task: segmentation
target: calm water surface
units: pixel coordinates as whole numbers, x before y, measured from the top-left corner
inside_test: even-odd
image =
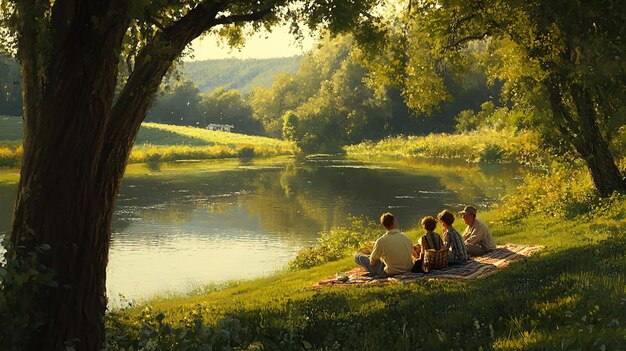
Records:
[[[421,216],[437,214],[443,208],[458,210],[467,202],[485,207],[509,186],[514,186],[516,170],[499,167],[483,168],[419,162],[407,165],[375,164],[329,158],[316,158],[300,161],[286,159],[249,163],[237,161],[190,163],[157,166],[131,165],[123,183],[114,217],[107,283],[108,293],[112,300],[141,298],[168,291],[185,291],[210,283],[258,277],[284,268],[301,248],[315,244],[320,232],[345,223],[348,215],[363,215],[375,220],[385,211],[394,212],[402,230],[416,227]],[[16,184],[0,184],[0,231],[8,231]]]

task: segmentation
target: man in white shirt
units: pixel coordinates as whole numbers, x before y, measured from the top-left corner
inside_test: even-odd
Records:
[[[370,256],[359,252],[355,254],[355,261],[360,265],[366,268],[373,276],[382,277],[403,273],[410,272],[413,265],[413,259],[412,255],[413,249],[411,239],[398,229],[396,220],[391,213],[384,213],[380,219],[381,224],[385,227],[386,233],[377,240]]]
[[[472,256],[481,256],[488,252],[495,250],[496,246],[494,239],[489,229],[485,223],[477,219],[476,216],[477,211],[475,207],[471,206],[466,206],[463,210],[459,212],[467,226],[463,235],[463,237],[468,253]]]

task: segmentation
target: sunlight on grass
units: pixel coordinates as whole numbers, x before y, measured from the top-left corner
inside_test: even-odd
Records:
[[[626,205],[622,198],[612,200],[610,212],[605,208],[595,208],[595,212],[574,220],[547,218],[537,214],[511,224],[501,220],[498,211],[482,212],[481,217],[490,224],[498,243],[515,242],[546,245],[546,249],[530,259],[517,262],[489,277],[466,282],[423,280],[407,285],[400,284],[381,287],[348,288],[338,287],[315,289],[307,288],[317,281],[354,267],[353,259],[348,257],[308,269],[287,272],[192,296],[152,300],[143,305],[114,312],[107,323],[110,338],[120,334],[135,335],[136,340],[142,340],[142,332],[148,325],[158,329],[158,323],[183,330],[191,315],[217,332],[225,329],[229,332],[235,332],[249,343],[260,345],[268,349],[303,349],[310,346],[321,349],[354,349],[367,345],[374,349],[413,350],[417,344],[422,349],[544,349],[562,345],[566,349],[616,349],[624,343],[626,306],[625,276],[626,220],[621,214]],[[225,322],[235,319],[243,329],[238,329]],[[381,331],[374,336],[367,331],[375,326]],[[160,313],[162,320],[157,323],[154,316]],[[409,233],[413,238],[417,231]]]
[[[239,158],[243,159],[287,155],[294,155],[298,150],[295,143],[271,138],[208,130],[201,128],[169,125],[154,123],[143,123],[129,158],[129,163],[152,163],[152,164],[182,160],[199,160],[229,158]],[[20,167],[23,151],[21,140],[23,132],[21,118],[0,116],[0,160],[0,167]]]
[[[421,157],[453,159],[460,159],[469,162],[483,162],[488,163],[493,162],[512,161],[526,165],[539,166],[547,160],[548,156],[545,151],[539,148],[539,137],[536,133],[523,132],[498,131],[491,129],[485,129],[473,133],[455,134],[433,134],[426,136],[403,136],[387,138],[378,142],[365,142],[355,145],[348,146],[344,148],[349,155],[356,156],[372,156]]]

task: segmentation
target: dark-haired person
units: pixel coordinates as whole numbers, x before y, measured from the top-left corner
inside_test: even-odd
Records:
[[[496,249],[495,241],[489,229],[486,224],[476,218],[477,209],[472,206],[466,206],[463,210],[459,212],[467,226],[463,235],[463,237],[468,253],[472,256],[481,256],[488,252],[492,251]]]
[[[375,243],[371,255],[367,255],[359,252],[355,254],[355,261],[360,265],[364,267],[375,277],[382,277],[409,272],[413,266],[412,250],[413,250],[411,239],[398,229],[396,220],[391,213],[385,213],[380,217],[380,222],[386,230],[386,233],[379,238]]]
[[[437,221],[434,217],[430,216],[426,216],[421,220],[421,224],[426,232],[419,240],[419,244],[421,248],[418,259],[416,260],[414,265],[412,269],[413,272],[423,272],[423,262],[425,251],[430,249],[439,250],[444,246],[443,242],[440,236],[433,231],[436,229]]]
[[[444,239],[444,247],[450,250],[448,254],[448,260],[449,264],[464,262],[469,259],[469,255],[463,239],[456,229],[452,225],[454,222],[455,218],[453,213],[445,209],[438,214],[437,218],[441,221],[443,228],[442,232]]]

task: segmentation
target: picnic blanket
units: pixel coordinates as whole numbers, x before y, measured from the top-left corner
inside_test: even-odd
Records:
[[[446,268],[436,270],[426,273],[407,273],[384,278],[376,278],[370,277],[364,268],[358,267],[351,270],[326,279],[317,283],[312,287],[317,288],[325,286],[358,286],[381,285],[393,283],[408,283],[423,279],[467,280],[485,276],[495,272],[498,269],[508,266],[511,262],[525,258],[542,249],[544,247],[537,245],[533,246],[513,244],[507,244],[498,247],[493,251],[479,257],[474,257],[465,263],[455,264]]]

